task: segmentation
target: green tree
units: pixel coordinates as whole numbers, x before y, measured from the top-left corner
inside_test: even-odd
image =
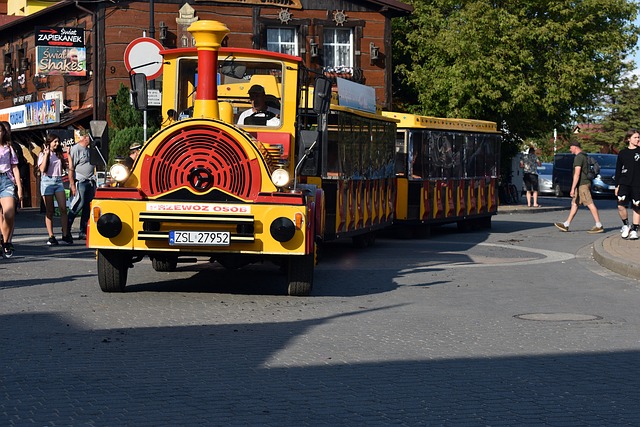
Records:
[[[143,113],[137,110],[130,104],[130,93],[128,88],[121,84],[115,98],[109,104],[109,115],[111,126],[109,133],[109,165],[112,165],[117,157],[123,157],[128,155],[130,145],[135,142],[144,143]],[[159,113],[151,110],[148,115],[148,125],[147,134],[150,135],[156,131],[159,127]]]
[[[630,66],[623,59],[635,46],[639,30],[632,23],[638,10],[636,2],[625,0],[540,0],[506,1],[472,0],[465,1],[437,0],[430,1],[408,0],[416,8],[411,16],[393,20],[394,84],[395,108],[421,114],[445,117],[475,118],[495,121],[507,127],[514,142],[533,136],[538,136],[570,121],[572,114],[593,108],[602,96],[610,92]]]
[[[636,79],[626,79],[615,89],[613,94],[604,105],[605,109],[604,117],[599,122],[601,128],[601,132],[594,132],[590,134],[592,138],[599,146],[603,146],[619,150],[626,147],[623,140],[626,133],[630,128],[640,129],[640,104],[638,101],[640,98],[640,87],[638,87]]]

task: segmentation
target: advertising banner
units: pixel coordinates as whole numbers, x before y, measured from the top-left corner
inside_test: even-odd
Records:
[[[0,110],[0,121],[6,121],[10,123],[12,129],[19,129],[31,126],[42,125],[56,123],[60,122],[60,110],[58,100],[54,99],[49,99],[12,107]]]
[[[87,72],[86,61],[86,51],[84,35],[84,29],[80,28],[36,27],[35,46],[36,44],[36,74],[41,75],[59,75],[86,76]]]
[[[349,107],[363,111],[372,113],[376,113],[376,107],[375,88],[367,86],[338,77],[336,78],[338,89],[339,104],[343,106]]]

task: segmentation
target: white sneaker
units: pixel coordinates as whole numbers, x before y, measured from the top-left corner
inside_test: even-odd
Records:
[[[629,236],[629,240],[636,240],[640,237],[638,237],[638,232],[635,230],[631,230]]]
[[[623,225],[621,229],[621,237],[624,239],[628,238],[631,230],[629,226],[627,225]]]

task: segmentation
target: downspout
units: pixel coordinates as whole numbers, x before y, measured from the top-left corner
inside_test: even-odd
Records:
[[[97,35],[96,31],[97,23],[97,13],[88,9],[87,9],[80,5],[78,0],[75,1],[75,6],[82,11],[92,16],[92,30],[94,34],[91,45],[92,49],[91,68],[92,75],[91,75],[93,90],[93,116],[92,116],[94,120],[98,119],[98,112],[97,108],[98,102],[98,90],[96,81],[98,77],[97,68]]]
[[[155,14],[154,7],[154,0],[150,0],[150,4],[149,8],[150,10],[149,25],[149,37],[153,39],[155,39],[155,33],[154,12]],[[151,89],[155,89],[155,79],[149,82],[149,88]]]

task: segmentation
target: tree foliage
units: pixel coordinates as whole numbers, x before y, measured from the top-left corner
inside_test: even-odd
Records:
[[[640,98],[640,90],[635,79],[625,79],[622,84],[616,87],[612,97],[610,97],[604,105],[605,114],[603,118],[599,121],[600,131],[591,133],[590,137],[600,146],[608,147],[616,151],[626,147],[623,139],[626,133],[630,129],[640,129],[640,104],[638,101]]]
[[[129,153],[129,146],[134,142],[144,143],[143,113],[137,110],[130,104],[130,93],[128,88],[121,84],[115,98],[109,104],[109,116],[111,124],[111,128],[109,134],[109,164],[112,165],[117,157],[126,157]],[[156,131],[159,127],[158,120],[159,120],[158,113],[148,114],[148,127],[147,134],[149,135]]]
[[[623,60],[635,45],[639,29],[632,24],[638,8],[635,2],[626,0],[536,0],[510,1],[471,0],[465,1],[440,0],[408,0],[416,8],[410,17],[393,20],[394,72],[394,88],[395,108],[428,115],[493,120],[505,126],[514,140],[538,136],[558,126],[569,123],[572,114],[594,106],[603,94],[609,93],[629,67]]]
[[[130,92],[128,88],[121,84],[115,98],[108,104],[111,125],[116,130],[123,129],[129,127],[141,126],[143,122],[143,117],[142,113],[133,107],[130,102]]]

